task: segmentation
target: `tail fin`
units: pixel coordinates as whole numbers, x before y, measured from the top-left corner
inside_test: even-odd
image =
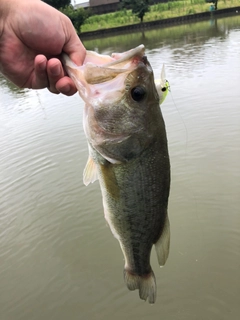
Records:
[[[140,276],[136,274],[134,274],[125,269],[124,272],[124,278],[128,289],[132,291],[132,290],[139,289],[139,296],[141,299],[146,301],[148,298],[148,302],[151,304],[155,303],[156,299],[156,290],[157,292],[155,276],[152,270],[149,274],[142,276]]]

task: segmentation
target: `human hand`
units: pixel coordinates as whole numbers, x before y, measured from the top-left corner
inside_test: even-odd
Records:
[[[78,37],[72,24],[68,17],[50,6],[39,0],[0,0],[0,72],[7,78],[16,85],[22,88],[26,88],[39,89],[47,87],[53,93],[62,93],[68,95],[74,94],[77,90],[72,80],[67,76],[65,71],[62,66],[60,59],[60,54],[65,51],[77,65],[81,65],[84,61],[86,50]]]

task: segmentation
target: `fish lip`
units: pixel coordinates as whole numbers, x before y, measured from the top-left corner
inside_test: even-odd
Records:
[[[142,59],[145,55],[145,47],[142,43],[141,45],[122,54],[118,57],[119,54],[115,53],[112,54],[112,57],[116,59],[115,60],[102,65],[103,66],[107,68],[110,67],[112,67],[118,64],[126,62],[128,60],[132,60],[130,59],[136,60],[137,56],[138,57],[137,61],[142,60]]]

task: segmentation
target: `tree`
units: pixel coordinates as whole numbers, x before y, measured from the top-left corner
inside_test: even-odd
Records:
[[[218,0],[205,0],[207,4],[208,3],[213,3],[213,10],[217,10]]]
[[[42,1],[48,4],[57,9],[63,8],[70,5],[71,1],[72,0],[44,0]]]
[[[61,8],[61,10],[60,11],[69,17],[73,24],[78,34],[80,33],[81,29],[81,27],[84,22],[90,15],[90,11],[83,8],[74,9],[72,6],[66,6],[65,8]]]
[[[150,8],[150,4],[151,0],[122,0],[122,7],[128,9],[132,9],[132,13],[136,15],[141,21],[142,22],[143,22],[143,18],[145,14],[145,13],[149,12]]]
[[[69,17],[73,24],[78,34],[80,33],[81,27],[81,26],[84,22],[90,15],[90,11],[82,8],[74,9],[72,5],[71,4],[71,0],[44,0],[42,1],[50,5],[59,10],[63,13]]]

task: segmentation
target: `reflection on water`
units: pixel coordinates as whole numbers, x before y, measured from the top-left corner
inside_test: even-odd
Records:
[[[7,80],[0,74],[0,86],[5,88],[5,92],[8,92],[10,94],[17,94],[15,95],[19,94],[20,95],[27,91],[26,89],[21,89],[17,87],[13,84]]]
[[[227,36],[230,30],[236,27],[240,20],[240,15],[235,17],[220,19],[212,19],[212,20],[175,26],[144,31],[140,31],[123,35],[108,37],[104,36],[104,38],[88,40],[83,40],[85,45],[88,49],[97,51],[101,53],[104,50],[109,50],[109,52],[118,52],[129,49],[129,45],[135,47],[142,43],[150,49],[158,49],[164,46],[169,46],[172,48],[187,44],[187,43],[201,45],[210,39],[215,37],[224,38]]]
[[[138,295],[127,290],[122,277],[123,259],[118,243],[112,236],[104,220],[100,193],[98,183],[84,188],[82,181],[82,173],[87,157],[87,148],[82,126],[82,115],[83,103],[77,95],[72,98],[52,95],[46,90],[37,91],[19,90],[0,77],[0,262],[0,320],[81,319],[98,320],[130,318],[135,319],[201,320],[238,319],[240,310],[239,304],[240,230],[239,206],[240,182],[240,117],[239,100],[240,66],[240,16],[227,18],[100,39],[84,41],[87,48],[101,53],[120,52],[143,43],[147,49],[147,55],[158,78],[163,62],[166,67],[167,77],[171,85],[171,93],[164,102],[162,109],[167,127],[172,170],[172,180],[169,210],[171,225],[171,247],[170,256],[165,268],[159,270],[154,250],[152,256],[152,266],[155,271],[158,288],[158,299],[153,307],[139,300]]]

